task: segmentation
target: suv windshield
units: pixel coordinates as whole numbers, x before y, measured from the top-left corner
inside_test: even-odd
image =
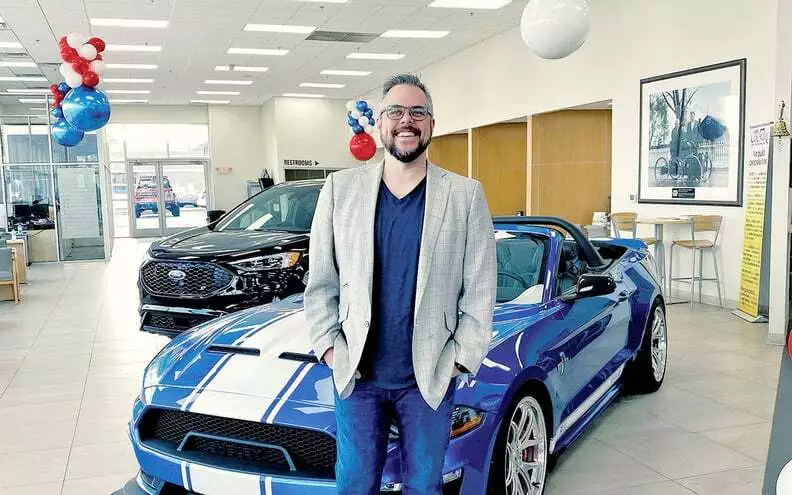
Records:
[[[321,181],[308,183],[287,183],[274,186],[252,197],[231,212],[216,226],[215,231],[256,230],[278,230],[294,232],[309,232],[315,211],[317,201],[322,185]]]

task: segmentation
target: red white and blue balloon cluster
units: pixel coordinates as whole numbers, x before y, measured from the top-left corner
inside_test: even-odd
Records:
[[[86,40],[80,33],[70,33],[59,40],[60,55],[63,61],[59,69],[64,81],[50,87],[53,98],[51,114],[55,121],[52,125],[52,136],[55,141],[64,146],[74,146],[82,140],[85,132],[95,131],[107,124],[111,114],[110,104],[104,92],[95,87],[101,83],[100,76],[105,67],[102,56],[105,46],[104,41],[96,36]]]
[[[351,100],[345,105],[348,111],[347,120],[351,132],[354,134],[350,140],[349,147],[351,153],[357,160],[364,161],[371,159],[376,154],[376,143],[371,134],[374,132],[376,122],[373,115],[373,110],[366,101],[362,100],[357,101]]]

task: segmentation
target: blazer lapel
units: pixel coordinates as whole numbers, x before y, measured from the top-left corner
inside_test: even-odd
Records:
[[[446,171],[429,163],[427,169],[426,199],[423,230],[419,255],[419,261],[417,279],[416,304],[416,314],[419,307],[429,278],[430,264],[432,256],[445,214],[449,190],[449,182],[445,179]]]
[[[374,230],[375,216],[377,200],[383,173],[384,165],[384,161],[376,165],[369,166],[362,175],[362,182],[360,191],[361,197],[358,198],[360,206],[360,236],[362,247],[360,254],[363,261],[363,273],[367,275],[369,302],[372,297],[374,258]]]

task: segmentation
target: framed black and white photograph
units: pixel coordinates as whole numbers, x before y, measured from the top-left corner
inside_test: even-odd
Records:
[[[639,203],[689,204],[733,206],[742,206],[746,59],[732,61],[649,78],[641,80],[639,191]]]

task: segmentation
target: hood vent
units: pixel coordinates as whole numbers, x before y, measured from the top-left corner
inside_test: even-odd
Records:
[[[306,39],[307,40],[315,41],[336,42],[363,43],[368,43],[380,36],[379,34],[369,33],[342,32],[330,31],[320,31],[318,30],[311,33]]]

